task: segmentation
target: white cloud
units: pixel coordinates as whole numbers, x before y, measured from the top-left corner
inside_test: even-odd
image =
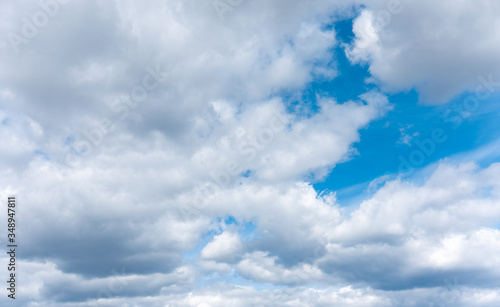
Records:
[[[238,263],[236,267],[239,273],[248,278],[255,281],[277,284],[298,284],[314,282],[314,281],[326,279],[322,272],[316,267],[310,264],[303,264],[292,269],[287,269],[276,263],[277,257],[268,257],[268,254],[263,252],[253,252],[255,253],[245,255],[242,260]]]
[[[363,280],[373,286],[385,289],[400,289],[412,284],[431,286],[439,286],[440,281],[435,279],[437,274],[460,279],[462,283],[481,285],[485,287],[492,286],[491,281],[499,277],[497,252],[500,247],[499,232],[495,224],[500,217],[498,206],[497,182],[484,180],[494,174],[498,175],[498,165],[494,164],[485,169],[479,169],[472,163],[457,166],[441,163],[428,179],[421,184],[397,180],[387,182],[369,199],[364,202],[336,227],[326,231],[328,238],[327,253],[319,262],[319,266],[331,274],[336,274],[351,282]]]
[[[480,77],[487,80],[489,75],[494,81],[493,90],[498,91],[500,79],[500,59],[498,53],[494,51],[500,40],[499,22],[497,17],[500,11],[499,2],[492,0],[475,2],[450,0],[437,2],[433,1],[392,1],[400,3],[399,9],[390,11],[387,7],[391,1],[375,1],[366,2],[366,7],[354,21],[353,30],[356,37],[352,45],[346,48],[347,56],[354,62],[367,62],[375,81],[388,91],[396,91],[417,89],[421,95],[421,100],[429,104],[443,103],[464,91],[478,91],[483,95],[491,95]]]
[[[237,256],[240,252],[242,248],[242,244],[239,235],[228,231],[225,231],[219,235],[216,235],[211,242],[206,245],[201,252],[201,256],[206,259],[217,260],[225,260],[229,257],[233,257]]]
[[[487,181],[482,178],[490,178],[491,174],[497,175],[498,164],[494,164],[484,170],[478,171],[473,163],[467,163],[456,167],[442,163],[425,183],[421,186],[398,180],[387,182],[372,198],[365,201],[352,213],[350,218],[332,232],[332,238],[351,241],[374,239],[378,237],[396,239],[409,235],[416,235],[424,231],[439,230],[438,234],[442,234],[442,231],[463,231],[472,230],[479,226],[493,223],[500,216],[500,210],[495,205],[496,195],[492,194],[491,198],[484,194],[485,190],[490,189],[495,192],[499,186],[491,180]]]

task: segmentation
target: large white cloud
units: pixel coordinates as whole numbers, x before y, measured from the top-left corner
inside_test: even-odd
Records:
[[[492,280],[498,279],[498,257],[495,256],[500,248],[500,233],[496,227],[500,215],[498,193],[498,183],[491,181],[491,175],[498,177],[498,164],[494,164],[484,170],[479,170],[471,163],[457,166],[442,164],[434,172],[422,185],[398,180],[388,182],[369,199],[365,201],[351,213],[350,217],[328,232],[327,254],[319,265],[329,272],[342,275],[351,282],[364,281],[377,287],[394,289],[405,288],[411,285],[434,286],[441,282],[435,277],[446,275],[469,283],[486,287],[493,286]]]
[[[496,49],[500,42],[500,30],[499,23],[500,3],[494,0],[470,1],[366,1],[366,6],[358,17],[354,20],[353,29],[355,38],[351,46],[346,48],[347,56],[355,63],[363,62],[368,64],[374,81],[389,91],[397,91],[415,89],[421,94],[421,100],[429,104],[445,103],[451,98],[465,91],[478,91],[482,96],[491,95],[490,90],[497,91],[500,85],[500,58]]]

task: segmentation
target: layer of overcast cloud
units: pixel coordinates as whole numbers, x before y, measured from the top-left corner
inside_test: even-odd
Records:
[[[499,235],[493,224],[498,218],[498,164],[482,170],[472,165],[442,165],[424,185],[401,181],[389,182],[349,215],[340,207],[333,194],[319,196],[307,181],[322,179],[337,163],[350,158],[361,129],[390,109],[386,96],[377,92],[365,93],[358,101],[338,102],[330,97],[318,97],[319,112],[308,117],[288,112],[278,93],[299,91],[314,79],[329,79],[337,75],[332,50],[337,44],[335,32],[325,26],[337,15],[351,15],[350,3],[340,5],[333,1],[244,1],[220,20],[210,1],[171,1],[130,2],[73,1],[61,6],[58,14],[15,54],[7,41],[1,46],[1,138],[12,145],[1,149],[1,198],[16,192],[22,207],[22,243],[20,297],[25,306],[315,306],[420,306],[431,303],[452,303],[458,306],[497,306],[500,299],[497,295]],[[74,168],[58,165],[81,139],[83,130],[95,131],[101,118],[110,118],[116,128]],[[357,40],[350,56],[370,62],[372,74],[394,88],[418,88],[431,96],[416,78],[394,85],[374,68],[381,60],[371,51],[386,47],[384,37],[404,14],[425,18],[404,1],[405,8],[379,36],[369,53],[355,55]],[[11,12],[0,24],[1,33],[20,32],[25,15],[29,18],[40,9],[36,3],[1,3],[1,10]],[[160,86],[148,92],[148,98],[135,108],[125,103],[132,90],[148,73],[148,67],[164,72]],[[268,290],[233,285],[242,279],[251,284],[274,284],[291,288]],[[355,22],[355,27],[368,18],[367,11],[386,7],[383,1],[371,3]],[[460,80],[451,80],[446,96],[467,88]],[[240,224],[236,225],[219,222],[230,215]],[[192,261],[184,255],[199,251]],[[256,225],[249,235],[244,225]],[[475,75],[463,79],[475,83]],[[445,73],[453,74],[451,63]],[[0,257],[2,268],[8,259]]]
[[[483,85],[488,82],[480,81],[481,77],[487,81],[490,75],[497,87],[500,83],[500,55],[497,51],[500,44],[500,2],[493,0],[467,1],[434,1],[430,0],[420,1],[406,0],[394,1],[366,1],[366,6],[354,21],[353,28],[355,38],[351,46],[346,47],[347,56],[355,63],[367,63],[374,82],[380,84],[385,90],[394,91],[416,89],[421,95],[421,100],[428,104],[446,103],[451,98],[465,91],[474,91],[479,87],[479,92],[484,95],[489,90]]]

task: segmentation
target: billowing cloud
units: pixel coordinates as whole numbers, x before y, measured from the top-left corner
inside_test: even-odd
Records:
[[[465,91],[477,92],[482,96],[489,96],[500,87],[500,58],[495,50],[500,42],[499,21],[497,17],[500,10],[498,1],[488,0],[474,2],[464,1],[411,1],[398,0],[394,1],[369,1],[353,24],[354,42],[345,49],[350,60],[355,63],[366,63],[374,81],[388,91],[397,91],[415,89],[419,91],[423,102],[431,104],[444,103]]]
[[[500,238],[499,221],[500,167],[494,163],[440,161],[409,179],[387,174],[373,180],[365,199],[347,208],[334,191],[314,189],[340,164],[357,158],[357,144],[367,141],[363,131],[391,112],[396,104],[389,93],[416,88],[427,103],[442,102],[480,84],[489,92],[488,78],[498,70],[498,57],[493,51],[498,36],[493,27],[498,5],[488,1],[433,4],[407,1],[340,2],[334,1],[179,1],[76,1],[46,0],[39,3],[1,3],[0,10],[7,13],[0,25],[5,40],[0,43],[0,198],[15,194],[19,202],[19,300],[20,306],[416,306],[451,304],[458,306],[496,306],[500,301],[498,294]],[[375,88],[344,102],[320,88],[343,76],[335,60],[344,49],[352,65],[367,64]],[[335,22],[353,17],[353,42],[341,46]],[[309,104],[293,98],[318,90]],[[380,10],[388,11],[391,22],[380,24]],[[2,255],[0,264],[10,260]]]

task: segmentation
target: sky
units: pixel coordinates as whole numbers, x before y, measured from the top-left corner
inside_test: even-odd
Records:
[[[500,306],[500,43],[500,1],[490,0],[314,0],[149,0],[145,1],[93,0],[0,1],[0,196],[1,200],[0,244],[7,249],[7,197],[15,195],[17,202],[16,300],[9,298],[5,281],[0,300],[1,306],[56,307],[111,306],[134,307],[313,306]],[[0,255],[0,275],[7,281],[9,254]]]

